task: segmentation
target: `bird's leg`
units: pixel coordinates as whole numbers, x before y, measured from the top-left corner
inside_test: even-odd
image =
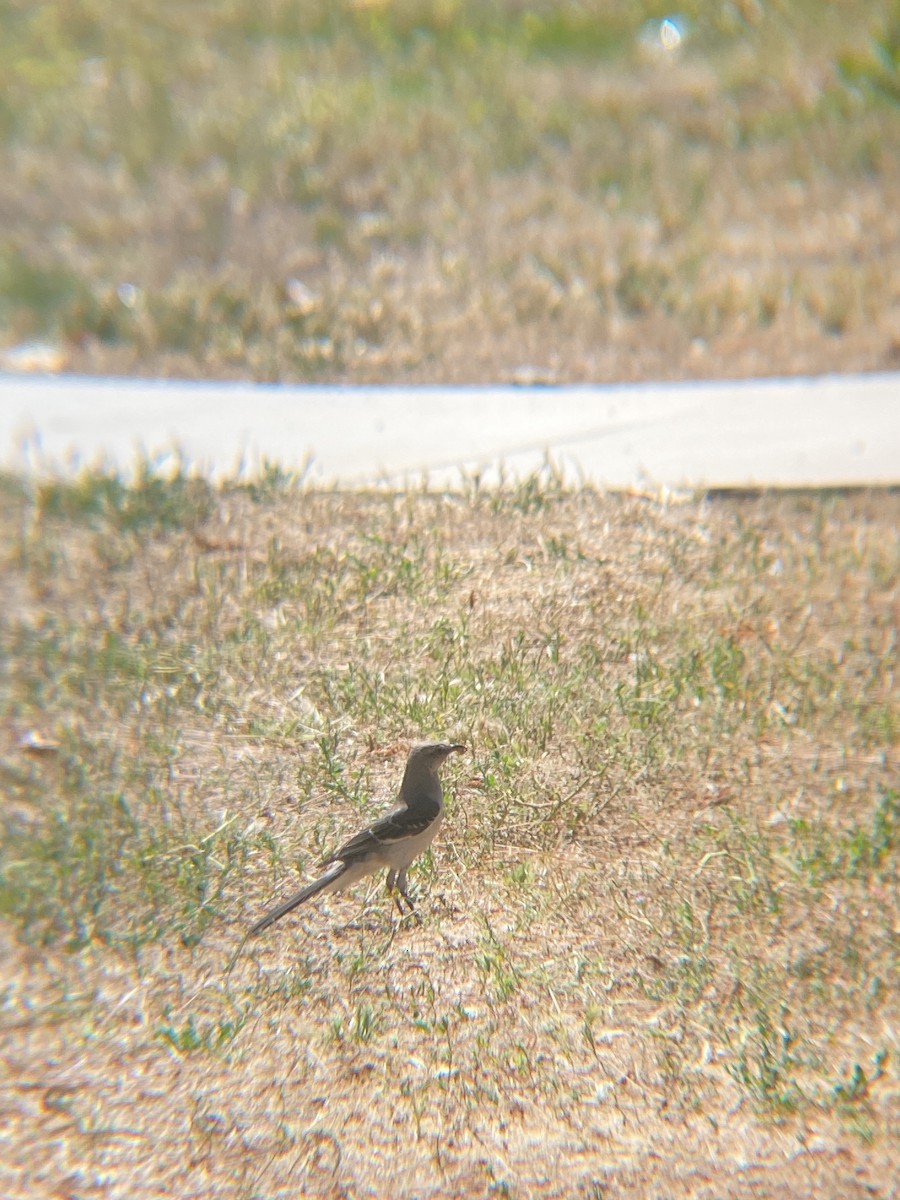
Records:
[[[398,890],[407,903],[410,913],[414,916],[417,923],[421,925],[421,920],[416,910],[412,900],[407,890],[407,873],[404,868],[398,874],[396,882]],[[401,913],[403,911],[398,899],[397,904]]]
[[[397,885],[397,872],[393,869],[389,869],[387,877],[387,890],[394,900],[401,915],[405,914],[399,898],[395,893],[395,888]]]
[[[393,896],[394,901],[401,916],[406,916],[401,899],[405,900],[410,914],[414,916],[417,923],[421,925],[421,920],[417,912],[407,889],[407,873],[405,869],[398,872],[393,869],[389,869],[387,877],[387,892]]]

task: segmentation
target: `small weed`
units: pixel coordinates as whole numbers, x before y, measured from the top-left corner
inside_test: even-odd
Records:
[[[171,1012],[166,1011],[164,1015],[166,1023],[157,1027],[155,1036],[181,1056],[201,1051],[208,1054],[219,1052],[231,1044],[243,1028],[246,1018],[242,1016],[231,1020],[211,1021],[198,1021],[191,1013],[184,1021],[174,1022]]]
[[[508,878],[511,884],[518,888],[527,889],[531,887],[533,881],[531,868],[527,860],[523,861],[514,865],[508,872]]]
[[[760,1007],[755,1014],[754,1028],[745,1031],[736,1049],[735,1061],[728,1066],[729,1073],[740,1083],[760,1106],[774,1115],[785,1115],[796,1110],[803,1100],[803,1095],[797,1083],[792,1077],[798,1064],[792,1049],[796,1039],[783,1024],[774,1025],[768,1012]]]
[[[519,974],[509,957],[508,951],[498,940],[488,926],[481,942],[481,950],[475,954],[475,962],[482,975],[485,984],[491,995],[499,1002],[507,1000],[515,993],[519,985]]]
[[[350,1023],[350,1035],[353,1040],[363,1043],[369,1043],[377,1033],[377,1021],[372,1008],[367,1004],[360,1004],[354,1013]]]

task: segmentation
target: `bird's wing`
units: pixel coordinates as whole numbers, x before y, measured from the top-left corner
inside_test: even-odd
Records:
[[[400,805],[378,821],[349,840],[330,856],[322,862],[323,866],[337,861],[350,862],[364,858],[370,853],[424,833],[439,815],[440,805],[420,803],[412,810],[405,805]]]

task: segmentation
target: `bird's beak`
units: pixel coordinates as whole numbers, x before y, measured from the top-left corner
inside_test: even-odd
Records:
[[[467,748],[464,744],[451,744],[449,748],[449,753],[458,752],[465,752]]]

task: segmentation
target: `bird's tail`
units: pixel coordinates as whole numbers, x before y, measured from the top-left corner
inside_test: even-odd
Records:
[[[338,861],[321,877],[298,892],[262,917],[249,931],[249,936],[253,936],[262,932],[285,915],[310,898],[327,889],[331,886],[331,890],[337,890],[333,886],[338,879],[343,875],[347,868],[344,862]]]

